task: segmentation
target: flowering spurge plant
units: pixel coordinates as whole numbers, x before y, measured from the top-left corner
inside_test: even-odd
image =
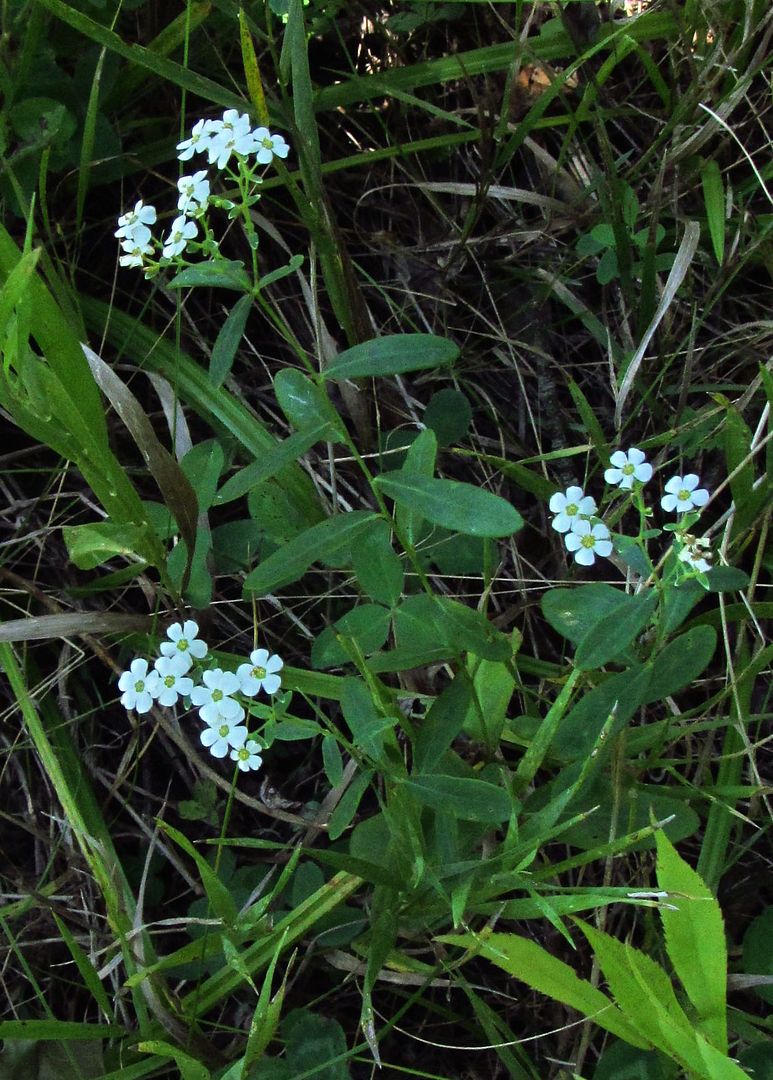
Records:
[[[209,207],[227,210],[229,219],[241,218],[253,256],[258,246],[258,238],[249,211],[259,197],[256,190],[262,181],[263,174],[274,158],[286,159],[290,148],[284,138],[263,126],[252,128],[248,114],[229,109],[224,112],[221,119],[200,119],[194,124],[190,137],[177,144],[178,159],[184,163],[197,155],[206,155],[207,163],[238,189],[238,201],[212,194],[207,168],[200,169],[178,180],[177,214],[164,238],[153,237],[150,226],[157,222],[157,209],[138,200],[134,210],[120,215],[115,235],[121,242],[120,266],[131,268],[143,268],[148,279],[172,263],[181,267],[189,264],[186,255],[200,253],[215,261],[224,260],[219,251],[219,244],[208,221]],[[257,285],[257,266],[253,258],[253,278]]]
[[[199,741],[217,758],[231,757],[240,771],[253,771],[260,768],[262,743],[250,735],[246,721],[245,699],[255,699],[261,691],[270,696],[276,694],[281,686],[282,659],[262,648],[253,650],[248,661],[240,665],[235,673],[216,667],[204,667],[209,647],[198,635],[198,625],[192,619],[169,627],[152,669],[147,658],[136,658],[118,680],[122,706],[142,714],[149,712],[154,704],[171,708],[181,701],[197,708],[199,717],[204,725]]]
[[[653,476],[653,468],[640,448],[632,447],[626,451],[618,450],[610,456],[610,464],[604,474],[606,483],[628,497],[640,514],[641,525],[637,537],[616,536],[616,543],[621,552],[630,551],[632,545],[639,546],[645,565],[651,566],[646,551],[646,541],[667,530],[675,533],[673,549],[676,559],[671,562],[671,572],[677,581],[694,576],[707,588],[705,574],[711,567],[710,543],[705,538],[697,539],[687,532],[709,499],[709,491],[699,487],[700,480],[696,473],[671,477],[664,486],[665,494],[661,499],[661,509],[679,514],[678,523],[665,525],[663,530],[647,528],[647,520],[654,513],[643,502],[643,487]],[[578,486],[571,486],[564,492],[555,492],[548,503],[553,514],[552,527],[563,535],[566,548],[581,566],[592,566],[597,556],[608,557],[612,555],[614,544],[608,527],[599,516],[595,499]]]

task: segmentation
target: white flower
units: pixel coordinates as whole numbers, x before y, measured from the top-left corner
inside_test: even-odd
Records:
[[[175,705],[179,697],[189,697],[193,689],[193,680],[186,676],[190,666],[188,660],[182,653],[171,656],[162,656],[156,660],[154,667],[159,677],[158,691],[157,696],[159,704],[167,707]]]
[[[253,144],[253,151],[259,164],[270,164],[274,156],[284,159],[288,156],[290,148],[282,136],[277,134],[271,134],[267,128],[259,127],[251,133]]]
[[[683,477],[674,475],[665,485],[666,494],[661,501],[661,505],[664,510],[685,513],[695,508],[700,508],[708,502],[709,494],[706,489],[698,488],[699,478],[697,474],[688,474]]]
[[[119,257],[119,265],[126,267],[141,267],[144,263],[144,256],[149,255],[153,253],[153,249],[150,243],[128,238],[121,241],[121,248],[127,253]]]
[[[258,770],[262,762],[260,751],[261,748],[255,740],[248,739],[244,745],[237,749],[232,749],[230,753],[230,758],[238,763],[238,767],[241,771]]]
[[[199,714],[206,724],[214,724],[222,720],[234,719],[244,715],[243,709],[231,696],[240,689],[239,679],[234,673],[226,672],[219,668],[215,668],[203,673],[203,681],[205,685],[194,687],[191,696],[192,703],[199,708]]]
[[[268,695],[272,695],[278,691],[281,685],[281,677],[277,674],[283,667],[283,660],[277,655],[270,655],[267,649],[256,649],[250,655],[250,663],[241,664],[237,670],[241,691],[245,696],[252,697],[256,696],[262,687]]]
[[[144,247],[148,246],[151,239],[151,231],[145,224],[137,224],[122,238],[121,243],[122,250],[131,250],[135,247]]]
[[[208,201],[210,193],[210,185],[207,176],[206,170],[201,170],[192,175],[181,177],[176,184],[180,193],[178,201],[178,209],[184,214],[193,214],[203,206]]]
[[[208,159],[210,164],[215,164],[218,169],[223,169],[234,152],[245,155],[252,151],[254,144],[248,114],[239,114],[237,110],[225,110],[222,121],[211,121],[211,129],[212,133],[208,149]]]
[[[244,712],[239,706],[239,715],[232,718],[218,717],[214,724],[208,724],[201,733],[200,740],[204,746],[209,748],[212,755],[217,758],[224,758],[231,747],[237,750],[244,746],[247,736],[247,728],[239,723],[244,716]]]
[[[208,651],[207,643],[197,637],[198,631],[198,624],[192,620],[186,620],[183,624],[175,623],[167,628],[167,636],[170,640],[161,643],[159,650],[161,654],[168,657],[179,656],[184,657],[188,665],[187,670],[192,666],[194,659],[202,659]]]
[[[565,533],[576,528],[583,516],[591,516],[597,511],[596,501],[591,496],[584,496],[582,488],[573,485],[567,489],[565,493],[557,492],[550,498],[549,505],[550,511],[557,515],[552,522],[552,527],[561,533]]]
[[[198,230],[196,223],[181,215],[176,218],[172,224],[170,232],[164,243],[162,253],[164,257],[171,258],[182,253],[188,241],[196,237]]]
[[[631,490],[634,480],[645,483],[652,477],[653,468],[645,459],[645,454],[637,448],[633,447],[626,452],[619,450],[613,453],[610,458],[611,467],[604,472],[604,480],[609,484],[616,485],[622,489]]]
[[[156,222],[156,210],[152,205],[144,206],[140,199],[136,204],[133,211],[129,211],[118,218],[118,228],[114,235],[119,238],[129,238],[133,236],[138,226],[146,227]],[[151,236],[148,230],[147,237]]]
[[[694,570],[701,573],[706,573],[712,568],[713,556],[710,545],[710,541],[704,537],[697,538],[689,534],[682,535],[683,545],[677,556],[679,560],[686,563]]]
[[[158,692],[159,676],[156,671],[148,671],[148,661],[141,658],[133,660],[128,671],[123,672],[118,681],[118,687],[122,692],[121,703],[127,710],[132,709],[141,714],[149,711]]]
[[[211,136],[211,127],[212,121],[201,119],[193,126],[191,138],[178,144],[176,148],[180,151],[177,158],[181,161],[186,161],[193,157],[193,153],[200,153],[208,150]]]
[[[565,537],[565,543],[568,550],[575,553],[575,561],[584,566],[594,565],[596,554],[605,557],[609,556],[613,550],[609,531],[605,525],[598,523],[591,526],[590,522],[581,519]]]

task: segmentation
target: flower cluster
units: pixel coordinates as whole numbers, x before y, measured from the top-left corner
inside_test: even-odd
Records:
[[[250,736],[245,722],[246,710],[238,698],[255,698],[261,690],[271,696],[280,689],[283,660],[264,649],[253,649],[248,661],[240,665],[236,672],[228,672],[216,666],[201,672],[201,682],[194,682],[191,673],[197,663],[206,657],[209,646],[198,636],[198,624],[191,619],[168,627],[166,640],[160,644],[160,654],[152,669],[145,658],[136,658],[118,680],[122,706],[140,713],[147,713],[155,703],[169,707],[184,699],[196,707],[204,726],[199,739],[215,758],[224,758],[228,753],[241,771],[257,770],[261,763],[260,744]]]
[[[564,536],[565,545],[574,556],[576,562],[584,566],[594,565],[596,554],[605,557],[611,555],[613,547],[609,529],[597,515],[598,507],[593,497],[586,495],[580,486],[571,486],[564,492],[555,492],[549,502],[549,509],[553,514],[552,527]],[[610,467],[605,470],[604,477],[607,483],[635,496],[643,514],[650,514],[641,502],[640,489],[653,477],[653,468],[640,449],[633,447],[626,451],[618,450],[610,456]],[[683,476],[673,476],[665,485],[661,506],[666,511],[681,515],[700,510],[709,500],[708,490],[699,487],[698,474],[689,473]],[[694,572],[704,573],[710,569],[711,554],[708,541],[682,533],[677,548],[677,558]],[[681,529],[678,523],[673,529],[679,534]]]
[[[574,554],[575,561],[584,566],[594,565],[596,554],[605,557],[612,553],[612,546],[609,530],[602,522],[592,520],[598,509],[595,500],[590,496],[586,496],[581,487],[573,486],[567,489],[565,493],[557,492],[550,499],[549,508],[556,515],[552,522],[553,528],[564,535],[564,539],[567,549]]]
[[[180,257],[193,242],[198,242],[200,224],[204,227],[205,241],[199,245],[203,250],[208,237],[211,251],[216,249],[216,243],[210,237],[204,220],[209,205],[213,200],[206,168],[178,179],[178,216],[174,218],[166,236],[160,241],[153,238],[150,228],[157,220],[156,209],[139,201],[134,210],[120,215],[115,235],[121,242],[123,253],[118,261],[122,267],[140,267],[152,273],[162,264],[152,256],[160,249],[161,258],[170,260]],[[208,163],[220,171],[227,170],[242,188],[261,181],[255,174],[255,166],[269,166],[274,158],[286,159],[290,148],[281,135],[273,134],[265,127],[252,128],[248,114],[229,109],[223,113],[222,119],[199,119],[194,126],[190,137],[177,145],[179,161],[188,161],[196,154],[206,154]],[[232,158],[236,161],[237,173],[228,168]],[[222,204],[232,208],[234,204],[219,200]]]

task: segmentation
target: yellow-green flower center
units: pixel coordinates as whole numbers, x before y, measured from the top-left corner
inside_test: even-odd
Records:
[[[622,467],[621,472],[625,475],[629,476],[633,474],[635,470],[635,465],[628,463]]]
[[[246,747],[242,747],[242,748],[238,750],[238,755],[239,759],[243,761],[247,761],[250,757],[250,753]]]
[[[273,149],[273,144],[272,140],[270,136],[265,136],[261,141],[261,145],[265,148],[271,150]]]
[[[566,516],[573,516],[577,515],[579,509],[577,504],[571,503],[566,506],[565,511]]]
[[[251,669],[251,676],[256,679],[260,680],[265,679],[267,673],[265,667],[256,666]]]
[[[686,501],[690,500],[691,496],[691,492],[686,489],[680,489],[678,496],[678,501]]]
[[[168,675],[164,677],[163,681],[166,687],[171,688],[175,685],[175,675]]]
[[[592,534],[586,534],[581,539],[581,545],[585,548],[589,549],[593,549],[595,545],[596,539]]]
[[[230,729],[227,724],[222,724],[218,729],[218,733],[220,737],[225,738],[228,734]]]
[[[189,643],[187,639],[182,638],[177,641],[177,649],[180,651],[187,651],[189,647]]]
[[[212,694],[212,701],[217,702],[223,699],[224,695],[222,691],[218,689],[215,689]]]
[[[142,693],[145,689],[145,684],[144,680],[139,680],[135,682],[135,686],[134,688],[136,693]]]

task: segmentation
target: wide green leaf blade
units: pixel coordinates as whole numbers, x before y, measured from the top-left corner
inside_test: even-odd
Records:
[[[637,1047],[650,1049],[649,1043],[611,1002],[609,998],[589,982],[578,977],[570,966],[553,956],[534,941],[514,934],[494,933],[479,936],[470,933],[458,935],[444,935],[437,938],[440,942],[474,950],[509,974],[536,990],[574,1009],[586,1017],[592,1017],[596,1024]]]
[[[250,280],[241,261],[226,261],[206,262],[184,268],[167,283],[169,288],[215,287],[248,293],[251,288]]]
[[[473,687],[471,678],[463,670],[450,682],[436,699],[423,719],[416,736],[414,744],[413,764],[417,773],[427,773],[435,767],[461,730],[467,713],[471,708]]]
[[[650,682],[643,703],[662,700],[692,683],[703,671],[710,661],[716,646],[716,632],[713,627],[699,625],[670,642],[656,657],[651,667]]]
[[[402,782],[419,801],[442,813],[447,813],[466,821],[477,821],[490,824],[498,824],[509,818],[513,808],[510,798],[503,788],[487,782],[471,778],[433,774],[426,774]]]
[[[392,547],[391,531],[387,522],[382,519],[377,519],[366,529],[352,552],[354,569],[361,588],[374,601],[392,607],[399,602],[403,590],[404,574],[402,561]]]
[[[215,496],[214,505],[221,505],[242,497],[259,484],[275,476],[283,469],[308,451],[318,442],[333,437],[334,433],[329,424],[324,423],[316,427],[302,430],[277,443],[273,449],[269,449],[257,460],[239,470],[224,483]]]
[[[621,656],[650,621],[658,600],[657,594],[653,590],[649,595],[626,596],[626,604],[616,611],[615,618],[597,622],[581,640],[576,651],[576,663],[581,669],[590,670],[597,668]]]
[[[386,336],[356,345],[338,355],[325,369],[324,376],[329,379],[345,379],[395,375],[413,371],[430,369],[452,363],[459,356],[459,349],[452,341],[430,334],[415,333]]]
[[[351,545],[367,524],[375,519],[376,515],[370,511],[350,511],[327,519],[305,530],[290,540],[265,560],[246,577],[244,584],[245,592],[267,593],[298,580],[314,562],[335,555]]]
[[[699,1017],[701,1030],[718,1049],[727,1052],[726,990],[727,976],[727,952],[724,923],[719,904],[700,876],[681,858],[663,832],[656,833],[658,886],[672,894],[671,902],[677,911],[663,905],[659,910],[665,933],[668,956]]]
[[[498,537],[511,535],[522,527],[523,519],[511,504],[493,493],[462,482],[423,476],[402,470],[377,477],[374,482],[377,487],[397,503],[419,513],[429,521],[468,535]]]
[[[341,421],[325,391],[305,374],[295,368],[284,368],[278,372],[274,380],[274,391],[278,404],[290,423],[299,431],[326,424],[330,427],[331,439],[340,436],[342,426]]]
[[[601,621],[614,621],[627,602],[629,598],[622,590],[603,582],[595,582],[573,588],[554,588],[544,593],[541,605],[544,616],[553,628],[577,646],[591,628]]]

